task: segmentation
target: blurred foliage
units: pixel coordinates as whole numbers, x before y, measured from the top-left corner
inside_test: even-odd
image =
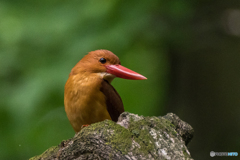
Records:
[[[222,85],[220,79],[226,75],[220,73],[226,64],[217,57],[222,54],[233,53],[230,57],[239,57],[239,47],[240,23],[235,19],[240,17],[238,0],[222,1],[197,1],[183,0],[161,1],[157,0],[141,1],[133,0],[129,2],[117,0],[113,1],[107,0],[98,1],[94,0],[88,1],[34,1],[26,0],[18,1],[14,0],[10,1],[2,0],[0,4],[0,89],[0,117],[1,128],[0,132],[1,142],[0,155],[1,159],[26,159],[41,153],[51,146],[59,144],[63,139],[67,139],[73,136],[74,132],[69,123],[64,110],[63,101],[64,86],[72,67],[88,52],[98,49],[108,49],[119,57],[123,66],[127,67],[147,77],[147,81],[133,81],[116,78],[112,83],[123,99],[125,110],[131,112],[147,116],[158,116],[167,111],[179,114],[181,118],[191,124],[198,134],[206,124],[200,119],[196,119],[194,113],[203,116],[207,113],[203,106],[209,107],[210,97],[218,94]],[[209,153],[213,148],[203,150],[204,146],[200,134],[192,140],[190,151],[193,155],[209,157]],[[214,93],[209,90],[201,92],[205,84],[214,89]],[[205,105],[201,104],[201,96],[207,95],[209,99],[204,99]],[[210,136],[214,137],[216,133],[212,131]],[[215,102],[222,98],[214,97]],[[219,101],[215,105],[224,104]],[[226,60],[223,55],[221,60]],[[229,73],[228,69],[223,73]],[[189,98],[193,101],[188,103]],[[198,108],[204,110],[199,112]],[[218,65],[215,66],[215,59]],[[233,103],[234,106],[240,103]],[[238,73],[235,69],[233,73]],[[240,144],[239,139],[236,144]],[[203,132],[203,135],[209,135]]]
[[[139,3],[136,1],[128,2],[103,0],[105,1],[41,1],[35,2],[27,0],[21,1],[0,1],[0,14],[1,18],[0,27],[0,41],[1,51],[0,56],[1,98],[0,102],[1,106],[0,110],[1,118],[1,142],[0,157],[3,159],[25,159],[41,153],[48,148],[53,145],[59,144],[63,139],[67,139],[73,136],[74,132],[70,125],[65,114],[63,103],[64,86],[71,69],[87,52],[98,49],[108,49],[118,55],[123,65],[134,70],[148,77],[148,81],[131,81],[120,79],[115,79],[113,84],[123,99],[126,110],[132,112],[145,115],[159,115],[164,103],[166,76],[168,67],[164,48],[161,48],[162,43],[160,37],[163,37],[164,29],[159,27],[160,23],[154,15],[154,12],[158,12],[158,7],[161,2],[156,1]]]

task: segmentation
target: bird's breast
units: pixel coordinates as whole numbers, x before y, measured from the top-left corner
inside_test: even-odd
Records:
[[[106,104],[106,100],[104,94],[100,91],[102,79],[98,75],[86,76],[85,76],[74,75],[70,76],[67,82],[66,82],[64,94],[64,100],[65,110],[69,119],[71,124],[76,132],[80,131],[82,125],[95,123],[107,119],[111,119],[111,118],[107,110]]]

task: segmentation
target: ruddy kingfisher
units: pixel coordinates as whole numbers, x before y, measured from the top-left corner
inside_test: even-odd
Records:
[[[119,116],[124,110],[123,104],[121,98],[117,92],[111,84],[111,81],[116,77],[127,79],[136,80],[143,80],[147,78],[129,69],[122,66],[118,57],[110,51],[106,50],[96,50],[89,53],[82,58],[72,69],[69,75],[69,77],[65,85],[64,96],[64,104],[66,113],[69,120],[75,132],[79,132],[83,126],[102,121],[108,119],[117,122]]]

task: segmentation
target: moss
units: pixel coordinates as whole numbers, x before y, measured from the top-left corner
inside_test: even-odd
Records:
[[[79,134],[81,136],[85,136],[91,134],[97,134],[101,133],[103,137],[108,137],[108,138],[105,143],[106,144],[119,151],[123,154],[125,155],[129,152],[133,152],[141,154],[148,155],[149,153],[153,153],[155,148],[154,143],[153,145],[154,140],[153,138],[149,133],[150,128],[154,128],[156,130],[166,130],[167,132],[173,134],[169,136],[177,136],[177,132],[175,131],[175,127],[170,121],[165,119],[166,118],[150,117],[141,117],[143,118],[137,120],[130,116],[130,120],[128,129],[125,128],[119,125],[114,122],[109,120],[105,120],[104,123],[95,123],[90,125],[90,126],[83,128]],[[137,143],[134,147],[133,142],[134,141]]]
[[[103,159],[120,159],[131,158],[140,159],[144,157],[147,159],[156,159],[170,157],[176,157],[174,150],[178,152],[177,157],[182,157],[189,158],[190,156],[188,151],[186,147],[181,140],[180,136],[176,130],[176,126],[171,123],[173,121],[160,117],[145,117],[127,113],[121,118],[126,122],[123,123],[128,124],[127,129],[124,127],[115,123],[115,122],[108,120],[103,121],[98,123],[91,124],[90,126],[84,128],[74,137],[66,141],[64,141],[57,147],[53,147],[44,152],[42,155],[31,158],[31,160],[41,159],[45,159],[47,157],[50,159],[59,158],[66,159],[66,157],[73,159],[73,158],[94,159],[101,157]],[[164,152],[168,152],[166,157],[160,153],[159,154],[159,149],[164,149]],[[177,122],[178,130],[181,129],[181,125],[179,126]],[[59,152],[59,147],[61,149]]]
[[[41,155],[35,156],[29,159],[31,160],[35,160],[44,159],[50,156],[54,153],[58,151],[59,149],[59,147],[58,146],[54,146],[48,149],[43,153]]]
[[[125,155],[129,152],[138,152],[145,155],[149,154],[150,151],[154,150],[154,145],[151,143],[152,139],[151,135],[149,135],[149,131],[145,129],[141,129],[143,128],[141,127],[150,122],[143,121],[141,120],[136,123],[130,123],[133,124],[129,128],[128,130],[112,121],[107,120],[100,124],[98,123],[93,124],[90,126],[85,128],[80,131],[85,133],[83,134],[92,134],[93,130],[95,132],[102,132],[102,136],[104,137],[108,137],[105,144],[109,145],[116,150],[120,151],[121,153]],[[133,140],[137,143],[138,143],[140,147],[133,147]],[[110,135],[109,132],[114,132]],[[131,120],[134,121],[134,119]],[[104,130],[101,129],[104,128]]]
[[[189,157],[189,155],[186,150],[186,149],[183,148],[183,153],[185,157]]]
[[[115,123],[116,122],[109,121],[109,126],[114,133],[110,136],[108,140],[112,147],[124,154],[124,155],[128,153],[130,148],[131,148],[132,144],[132,138],[131,140],[132,135],[128,130],[121,126]],[[113,127],[115,128],[112,128]]]
[[[154,140],[153,139],[152,137],[149,133],[149,131],[146,127],[145,129],[144,126],[147,126],[151,125],[151,122],[150,122],[145,119],[144,120],[140,120],[136,122],[132,123],[130,123],[129,130],[132,134],[132,137],[133,135],[135,141],[140,145],[140,148],[135,150],[145,155],[150,154],[148,153],[154,150],[154,144],[153,144],[150,142]]]

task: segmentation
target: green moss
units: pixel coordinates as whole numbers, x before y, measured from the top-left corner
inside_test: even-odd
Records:
[[[109,136],[109,142],[113,148],[116,148],[114,149],[118,150],[124,154],[127,154],[129,151],[132,145],[132,141],[131,139],[132,135],[133,134],[128,131],[128,130],[123,127],[119,125],[114,122],[110,121],[109,124],[110,124],[109,127],[114,130],[114,132],[110,138]],[[112,128],[113,127],[115,128]]]
[[[170,126],[174,128],[176,128],[175,125],[174,126],[171,122]]]
[[[168,120],[164,118],[152,117],[148,117],[134,118],[129,116],[130,120],[129,125],[127,129],[121,126],[110,120],[106,120],[101,122],[92,124],[89,126],[82,129],[75,137],[71,139],[75,146],[80,145],[75,141],[80,140],[85,142],[87,147],[84,147],[85,150],[91,150],[94,144],[95,146],[95,141],[96,136],[103,138],[101,144],[103,140],[107,146],[108,144],[111,148],[112,152],[106,153],[109,154],[109,159],[114,159],[115,152],[121,153],[123,155],[132,155],[128,153],[132,153],[134,155],[140,155],[144,157],[149,157],[149,155],[154,159],[158,158],[157,148],[160,146],[155,146],[155,142],[160,140],[171,143],[169,136],[173,138],[179,136],[175,130],[175,126]],[[52,153],[55,157],[61,145],[53,147],[44,152],[42,155],[31,158],[31,160],[41,159],[46,157]],[[187,150],[185,148],[178,150],[181,152],[182,149],[181,156],[189,157]],[[94,139],[94,142],[90,141],[91,138]],[[66,144],[63,141],[61,144]]]
[[[119,125],[112,121],[108,120],[106,120],[102,122],[91,124],[90,126],[83,128],[79,134],[79,136],[85,136],[89,134],[97,134],[101,133],[103,137],[108,137],[105,144],[109,145],[114,149],[121,152],[121,153],[125,155],[130,152],[132,152],[135,154],[140,154],[147,155],[150,153],[154,158],[155,148],[155,147],[153,143],[151,143],[155,141],[152,136],[149,132],[150,128],[155,128],[153,129],[157,131],[160,130],[166,130],[168,134],[169,133],[173,134],[169,136],[177,136],[177,132],[175,130],[175,126],[169,121],[163,118],[151,117],[143,117],[145,118],[138,120],[133,119],[135,118],[130,117],[130,120],[128,129],[125,128]]]
[[[183,148],[183,153],[185,157],[189,157],[189,154],[187,153],[185,148]]]
[[[60,149],[59,148],[58,146],[54,146],[48,149],[43,153],[41,155],[35,156],[31,158],[30,159],[30,160],[34,160],[43,159],[48,157],[54,153],[52,152],[56,152]]]
[[[146,155],[150,152],[154,150],[154,146],[151,142],[153,139],[151,135],[149,134],[149,130],[147,128],[143,128],[143,126],[147,126],[151,125],[151,122],[147,121],[144,119],[145,120],[141,120],[131,123],[130,122],[129,130],[132,135],[134,141],[136,141],[140,146],[140,148],[135,148],[135,151],[138,151],[140,154],[140,152]]]

